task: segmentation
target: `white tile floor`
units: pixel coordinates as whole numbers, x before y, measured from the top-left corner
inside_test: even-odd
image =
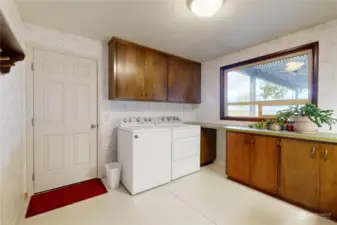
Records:
[[[211,165],[202,169],[200,173],[196,173],[163,186],[138,195],[133,197],[129,195],[123,187],[111,191],[107,194],[81,202],[40,215],[20,221],[18,225],[103,225],[107,224],[112,225],[212,225],[216,224],[221,225],[331,225],[335,223],[273,198],[230,181],[225,178],[222,167],[217,165]]]

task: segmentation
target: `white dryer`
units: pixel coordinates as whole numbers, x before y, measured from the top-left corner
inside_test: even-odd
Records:
[[[171,180],[171,129],[167,127],[155,127],[155,120],[151,118],[125,118],[122,122],[118,130],[118,160],[122,165],[121,182],[127,189],[133,195],[170,182]]]
[[[170,127],[172,131],[172,171],[171,176],[172,180],[176,179],[189,174],[196,172],[200,170],[200,139],[201,127],[197,125],[189,125],[182,122],[180,118],[176,117],[160,117],[156,119],[156,126],[159,128]]]

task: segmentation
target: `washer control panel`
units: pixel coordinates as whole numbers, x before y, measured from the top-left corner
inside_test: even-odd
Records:
[[[164,125],[168,124],[166,125],[173,124],[181,124],[184,122],[178,117],[170,116],[167,116],[163,117],[158,117],[156,120],[156,125]]]

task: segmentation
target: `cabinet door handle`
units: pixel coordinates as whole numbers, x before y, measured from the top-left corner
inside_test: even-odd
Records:
[[[254,144],[254,139],[252,139],[251,142],[251,144]]]
[[[145,93],[145,97],[149,96],[148,95],[146,91]]]
[[[141,90],[141,96],[143,96],[143,90]]]
[[[329,160],[328,159],[328,149],[325,149],[324,160],[325,161]]]
[[[315,157],[316,149],[317,148],[313,147],[311,153],[311,157],[314,158]]]

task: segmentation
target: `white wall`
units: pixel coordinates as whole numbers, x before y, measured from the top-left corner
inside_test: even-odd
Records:
[[[184,121],[196,121],[196,115],[195,110],[196,106],[184,104],[156,103],[137,102],[115,101],[108,100],[108,47],[107,43],[78,36],[68,34],[47,28],[44,28],[30,23],[26,23],[26,32],[27,42],[37,44],[46,48],[54,49],[57,51],[63,51],[70,52],[83,57],[93,58],[98,60],[99,104],[99,154],[99,176],[104,176],[104,165],[109,162],[116,161],[117,157],[117,135],[116,128],[119,124],[122,118],[126,117],[143,116],[157,116],[172,115],[181,117]]]
[[[0,76],[0,159],[0,225],[13,225],[24,206],[23,196],[24,190],[23,186],[24,180],[24,152],[25,140],[23,127],[24,123],[24,115],[23,104],[25,93],[24,88],[24,63],[20,61],[15,67],[11,69],[11,72],[5,76]]]
[[[202,66],[202,103],[197,111],[197,121],[221,123],[235,125],[244,125],[248,122],[221,121],[219,112],[220,96],[220,67],[260,56],[279,51],[309,43],[319,41],[319,82],[318,105],[324,109],[331,109],[335,111],[335,117],[337,117],[337,102],[336,98],[337,76],[336,77],[337,69],[336,57],[337,53],[337,19],[329,22],[279,38],[275,40],[260,44],[256,46],[223,56],[216,59],[205,62]],[[224,161],[224,145],[224,136],[221,141],[223,146],[219,148],[218,154],[221,158],[216,160]],[[328,127],[322,127],[320,131],[328,131]],[[331,132],[337,132],[336,124]]]
[[[19,62],[12,68],[10,73],[5,76],[0,76],[0,225],[14,225],[19,216],[23,212],[24,200],[23,196],[24,190],[24,170],[25,136],[25,87],[25,66],[23,62]],[[16,5],[13,0],[0,0],[0,7],[10,27],[23,50],[25,49],[25,39],[23,35],[23,25],[19,14]]]

